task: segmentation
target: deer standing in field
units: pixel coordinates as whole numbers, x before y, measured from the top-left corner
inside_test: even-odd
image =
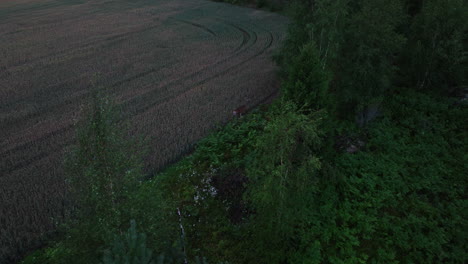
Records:
[[[243,105],[235,109],[232,113],[234,117],[239,117],[239,118],[243,116],[243,115],[247,113],[248,109],[248,105],[250,102],[250,98],[246,98],[246,104]]]
[[[234,117],[241,117],[246,113],[248,109],[246,105],[243,105],[241,106],[232,111]]]

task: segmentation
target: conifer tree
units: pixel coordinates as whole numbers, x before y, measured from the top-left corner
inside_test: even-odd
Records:
[[[122,127],[118,123],[117,111],[111,101],[102,90],[95,88],[91,95],[91,99],[77,132],[77,144],[70,152],[65,161],[66,172],[75,211],[74,221],[72,225],[70,242],[75,247],[83,250],[82,254],[93,252],[101,245],[111,238],[118,230],[122,223],[123,209],[124,204],[129,198],[131,193],[137,186],[142,175],[142,166],[139,145],[124,138]]]

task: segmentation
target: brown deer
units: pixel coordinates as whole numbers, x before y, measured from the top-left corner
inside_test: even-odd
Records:
[[[232,111],[234,117],[241,117],[246,113],[248,109],[246,105],[243,105],[241,106]]]

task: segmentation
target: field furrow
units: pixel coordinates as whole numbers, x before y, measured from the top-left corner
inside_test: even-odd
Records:
[[[219,125],[232,118],[232,110],[241,105],[255,106],[277,93],[276,67],[271,59],[272,53],[280,44],[285,34],[287,19],[281,16],[256,10],[202,0],[70,1],[8,0],[0,4],[0,245],[0,263],[36,244],[41,235],[51,231],[67,214],[66,191],[62,165],[64,152],[74,143],[74,133],[81,111],[93,86],[104,87],[122,110],[122,119],[131,124],[133,134],[147,138],[151,147],[147,162],[148,173],[162,168],[192,148],[193,144]]]

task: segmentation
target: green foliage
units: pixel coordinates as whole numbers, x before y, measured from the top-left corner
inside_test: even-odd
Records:
[[[197,150],[191,158],[196,165],[206,170],[209,167],[221,167],[229,163],[239,167],[245,165],[245,159],[248,158],[247,155],[252,149],[253,143],[261,132],[267,121],[266,118],[273,118],[271,117],[265,117],[270,114],[260,112],[249,115],[242,119],[228,124],[221,130],[212,134],[200,141],[197,147]]]
[[[91,96],[91,100],[78,129],[78,144],[68,155],[65,162],[68,179],[75,209],[72,219],[61,229],[64,234],[56,245],[37,252],[30,256],[27,263],[98,263],[102,251],[114,238],[115,234],[120,233],[125,223],[135,218],[141,224],[140,229],[148,235],[147,241],[149,246],[153,249],[163,253],[169,252],[177,235],[173,207],[170,201],[164,199],[158,181],[152,180],[143,183],[142,148],[141,144],[125,136],[125,129],[118,121],[116,110],[103,91],[96,89]]]
[[[344,41],[340,47],[338,60],[334,66],[336,82],[336,94],[341,116],[346,117],[356,118],[356,115],[361,115],[361,124],[366,124],[372,117],[368,116],[370,109],[382,101],[390,87],[395,70],[393,63],[404,42],[403,36],[397,32],[397,28],[402,22],[403,12],[400,1],[394,0],[390,1],[378,0],[362,0],[349,3],[349,14],[346,19],[346,26],[342,32]]]
[[[248,215],[247,208],[243,208],[242,195],[245,182],[241,181],[245,176],[245,166],[252,158],[252,152],[257,138],[268,121],[274,117],[271,113],[258,111],[230,123],[215,133],[200,141],[194,153],[156,177],[167,199],[175,201],[175,206],[181,210],[181,220],[185,230],[188,256],[192,259],[198,256],[206,256],[213,264],[229,259],[237,263],[243,263],[245,259],[243,252],[247,250],[243,231],[235,223],[244,222]]]
[[[132,220],[129,230],[121,236],[116,236],[111,249],[105,250],[102,259],[102,264],[120,264],[118,263],[127,264],[179,264],[186,263],[207,264],[209,263],[205,257],[200,257],[196,256],[193,261],[188,262],[185,255],[181,255],[181,251],[174,255],[174,252],[168,252],[165,254],[161,254],[157,256],[153,256],[152,251],[146,246],[146,235],[143,233],[138,233],[136,229],[136,224],[134,220]],[[223,262],[219,262],[219,264],[223,264]]]
[[[102,260],[102,264],[155,264],[154,260],[153,255],[151,250],[147,248],[146,241],[146,235],[143,233],[138,233],[136,227],[136,223],[133,219],[130,223],[130,227],[127,232],[121,237],[116,237],[112,245],[111,249],[105,251]],[[159,263],[162,263],[163,259],[160,259]]]
[[[445,82],[441,89],[463,84],[464,60],[463,33],[467,28],[460,23],[465,9],[461,1],[406,1],[409,31],[400,27],[405,20],[401,1],[365,0],[351,1],[299,0],[293,10],[294,14],[288,37],[279,57],[283,76],[283,98],[264,111],[255,112],[233,122],[199,142],[194,153],[143,184],[134,193],[128,184],[138,177],[141,166],[123,159],[122,147],[126,146],[115,131],[107,102],[96,97],[90,120],[79,135],[80,148],[75,151],[70,172],[81,215],[90,214],[68,233],[68,240],[29,258],[30,263],[58,263],[71,257],[91,263],[96,262],[96,254],[110,241],[108,236],[119,232],[124,221],[135,218],[148,238],[137,232],[134,222],[126,235],[114,241],[112,249],[105,253],[105,263],[148,263],[152,260],[149,248],[166,253],[169,248],[186,250],[167,254],[159,262],[179,263],[185,258],[200,263],[227,261],[234,263],[467,263],[468,203],[466,197],[467,146],[466,104],[427,93],[394,87],[395,66],[399,65],[408,77],[402,81],[425,88]],[[343,150],[334,134],[352,135],[353,131],[362,143],[352,154]],[[394,61],[405,43],[405,35],[409,40],[400,62]],[[375,117],[370,110],[380,108],[380,117],[369,123]],[[326,117],[325,110],[334,114],[335,106],[340,116]],[[362,126],[358,128],[354,123],[356,116]]]
[[[274,58],[277,63],[282,66],[281,69],[281,75],[285,77],[284,68],[289,62],[289,60],[299,54],[300,48],[301,47],[306,44],[309,39],[308,34],[304,27],[306,23],[305,18],[309,16],[304,12],[297,14],[305,9],[295,2],[288,8],[287,12],[292,19],[291,23],[288,27],[288,33],[279,52],[275,54]]]
[[[261,250],[262,247],[271,246],[270,239],[274,239],[275,249],[281,249],[285,244],[280,240],[285,237],[297,239],[296,236],[288,234],[288,230],[294,229],[290,218],[305,220],[307,214],[295,216],[302,203],[289,208],[293,201],[303,201],[304,194],[315,187],[309,184],[316,180],[307,173],[314,173],[321,163],[315,155],[320,143],[317,127],[322,114],[307,115],[299,112],[293,104],[275,103],[268,111],[253,113],[238,121],[234,122],[200,142],[195,152],[177,165],[169,169],[158,177],[167,195],[178,202],[187,238],[189,256],[205,255],[213,262],[225,260],[235,263],[247,263],[285,258],[286,254],[275,256],[273,249]],[[273,178],[280,180],[284,176],[283,185],[278,185],[279,190],[267,190],[276,186]],[[242,199],[246,185],[250,189],[248,199]],[[256,188],[260,188],[268,178],[270,184],[257,193]],[[280,151],[270,149],[280,142]],[[285,220],[284,225],[278,225],[277,219]],[[285,162],[284,167],[277,164],[281,159]],[[274,202],[279,202],[284,206],[277,208]],[[274,214],[273,220],[268,218]],[[253,209],[254,215],[250,220]],[[276,228],[281,230],[273,232]]]
[[[412,12],[412,16],[408,23],[409,30],[407,32],[409,41],[402,55],[401,70],[401,74],[406,85],[423,90],[436,90],[443,94],[452,94],[458,92],[466,83],[466,76],[468,76],[468,72],[466,44],[468,32],[467,22],[468,6],[464,0],[429,0],[419,5],[419,8]]]
[[[116,112],[112,104],[102,91],[96,89],[92,94],[89,108],[77,134],[78,142],[77,147],[72,150],[67,158],[65,165],[72,195],[77,211],[77,224],[72,224],[69,242],[75,245],[77,249],[84,251],[76,254],[84,255],[91,252],[110,239],[122,224],[122,213],[124,204],[138,185],[138,179],[142,177],[141,151],[135,143],[125,139],[121,127],[118,126]]]
[[[248,198],[255,212],[252,221],[254,251],[255,257],[264,263],[280,263],[287,259],[288,255],[293,249],[294,240],[302,239],[296,236],[298,228],[305,224],[310,216],[308,205],[311,193],[317,192],[317,171],[322,167],[317,152],[320,146],[321,138],[320,123],[321,115],[311,116],[305,115],[297,111],[293,105],[286,104],[274,119],[265,126],[264,133],[258,137],[253,155],[252,163],[247,167],[247,174],[249,179],[248,192]]]
[[[301,48],[299,55],[291,60],[290,64],[286,66],[286,73],[287,79],[283,81],[282,86],[283,97],[294,102],[298,105],[310,110],[317,110],[328,107],[328,89],[329,79],[328,75],[323,68],[321,64],[319,55],[314,43],[308,43]]]
[[[308,156],[301,154],[287,155],[288,151],[282,151],[280,147],[289,144],[287,133],[295,130],[283,123],[290,120],[296,124],[301,122],[290,116],[284,119],[278,118],[278,126],[268,125],[258,142],[266,142],[261,146],[256,146],[256,152],[260,153],[255,160],[256,176],[249,184],[249,192],[256,212],[253,216],[251,245],[253,255],[249,262],[290,263],[466,263],[466,214],[468,205],[465,195],[467,181],[464,173],[467,163],[466,148],[467,130],[462,118],[468,114],[466,105],[453,106],[451,101],[412,92],[405,92],[385,102],[386,115],[368,127],[366,148],[355,154],[342,153],[312,166],[310,172],[297,174],[298,178],[292,177],[294,170],[301,173],[302,163],[293,163]],[[283,175],[288,175],[287,184],[301,181],[302,185],[294,185],[289,189],[282,184]],[[270,134],[272,127],[282,132]]]
[[[350,1],[346,0],[329,1],[327,0],[297,0],[291,10],[294,21],[289,28],[288,38],[284,46],[283,54],[291,58],[295,57],[300,51],[299,49],[308,42],[314,42],[320,56],[320,60],[323,67],[332,67],[339,57],[339,49],[344,40],[343,35],[346,20],[349,10],[348,5]]]
[[[349,255],[341,255],[344,259],[352,257],[366,258],[368,262],[385,263],[464,263],[466,259],[466,233],[466,221],[462,220],[468,205],[464,197],[466,178],[462,176],[466,170],[466,133],[462,119],[467,113],[466,106],[450,108],[451,102],[438,99],[418,93],[406,92],[387,102],[388,114],[381,120],[370,127],[368,133],[369,141],[365,150],[354,155],[346,154],[341,155],[334,160],[335,172],[343,178],[341,192],[335,194],[335,199],[342,199],[339,208],[334,214],[341,225],[334,227],[341,229],[339,234],[347,234],[349,243],[356,243],[349,250]],[[328,256],[341,256],[331,251]]]
[[[214,134],[201,143],[193,155],[167,173],[166,180],[174,195],[183,206],[189,249],[194,255],[202,253],[213,259],[226,259],[233,263],[460,263],[466,262],[466,215],[467,203],[464,197],[466,179],[462,176],[466,170],[466,125],[462,122],[467,110],[465,105],[451,106],[453,102],[418,93],[398,90],[401,95],[396,95],[385,102],[384,114],[381,119],[368,126],[365,136],[366,147],[356,154],[343,153],[327,156],[327,160],[318,158],[324,152],[320,129],[322,123],[320,114],[304,115],[290,104],[277,104],[265,113],[247,116],[245,122],[237,122]],[[233,167],[242,169],[248,178],[245,200],[252,212],[240,224],[230,222],[227,212],[228,203],[212,192],[214,178],[228,176]]]
[[[403,11],[400,1],[367,0],[351,1],[344,0],[336,1],[316,0],[318,1],[299,0],[293,9],[293,22],[289,29],[289,34],[282,51],[279,61],[283,67],[283,74],[285,79],[292,78],[300,79],[308,76],[305,63],[300,67],[292,68],[302,53],[302,47],[308,43],[314,43],[323,69],[331,73],[331,89],[335,99],[332,103],[337,106],[339,117],[355,119],[359,113],[363,124],[373,117],[370,112],[381,102],[390,86],[395,70],[393,66],[395,58],[404,43],[404,37],[397,32],[398,27],[403,21]],[[316,59],[312,59],[311,65],[317,63]],[[300,105],[302,101],[294,101]],[[323,80],[315,76],[316,80]],[[295,69],[295,73],[290,70]]]
[[[173,199],[172,208],[180,208],[189,260],[197,260],[196,256],[204,255],[212,262],[227,260],[233,263],[466,263],[467,227],[466,221],[468,205],[465,195],[467,181],[463,174],[467,169],[466,143],[468,136],[463,117],[468,115],[466,105],[461,104],[454,106],[452,101],[409,91],[397,90],[398,93],[385,102],[383,116],[366,128],[365,136],[366,146],[355,154],[339,153],[323,157],[322,113],[303,114],[292,103],[274,104],[268,111],[255,113],[231,124],[202,141],[194,154],[145,184],[131,204],[143,215],[157,215],[149,209],[153,206],[149,202],[138,208],[138,203],[151,199],[152,195],[162,191],[163,197],[154,196],[156,201]],[[140,242],[127,244],[124,239],[112,250],[120,254],[130,248],[154,248],[149,238],[157,239],[158,229],[148,229],[151,220],[176,223],[179,219],[172,217],[148,218],[140,229],[150,230],[146,246],[135,234],[130,240]],[[232,192],[231,196],[223,195],[216,179],[247,176],[246,191]],[[241,221],[232,221],[229,211],[233,200],[233,196],[244,196],[241,202],[245,203],[248,209]],[[59,252],[58,256],[67,251],[52,249],[48,252]],[[173,261],[168,254],[164,261]]]
[[[67,248],[61,241],[59,243],[41,250],[36,251],[30,255],[29,255],[20,263],[25,264],[57,264],[64,263],[63,259],[69,258],[67,257],[73,252]]]
[[[66,163],[70,187],[82,214],[100,214],[106,216],[119,217],[118,205],[122,200],[127,198],[129,194],[137,185],[138,178],[142,176],[142,165],[140,161],[141,150],[131,142],[125,140],[119,126],[115,110],[110,100],[100,90],[94,90],[86,118],[82,123],[77,133],[78,143],[77,147],[71,151]]]
[[[319,51],[321,64],[328,67],[327,62],[328,58],[333,57],[336,53],[336,49],[339,45],[339,41],[334,38],[338,37],[338,22],[342,20],[342,14],[347,9],[342,5],[343,1],[320,1],[299,0],[293,2],[288,11],[289,15],[292,19],[292,23],[288,26],[288,35],[282,46],[281,51],[276,57],[277,62],[282,66],[283,70],[282,74],[288,76],[284,71],[290,64],[292,60],[301,54],[301,48],[310,42],[314,42]]]
[[[177,222],[177,218],[174,211],[176,207],[175,202],[163,196],[165,186],[163,186],[157,177],[141,183],[138,189],[129,198],[127,202],[123,204],[122,215],[122,221],[129,221],[129,219],[135,219],[139,224],[139,229],[147,235],[147,242],[150,247],[157,252],[164,253],[168,257],[173,257],[170,251],[174,248],[174,243],[179,236]]]

